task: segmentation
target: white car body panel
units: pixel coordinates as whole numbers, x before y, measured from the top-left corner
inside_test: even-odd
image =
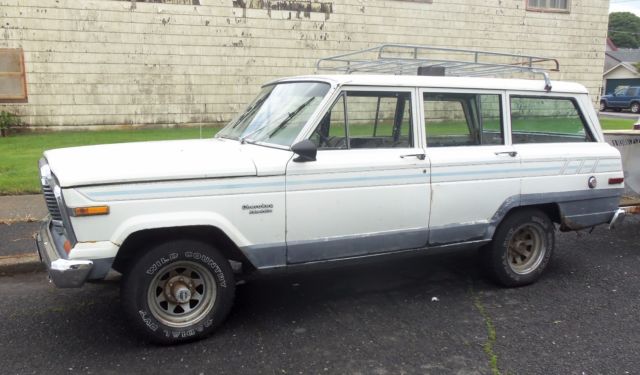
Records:
[[[422,153],[421,149],[409,148],[361,150],[334,150],[320,151],[316,163],[290,163],[287,172],[287,227],[288,259],[294,263],[327,259],[313,249],[305,248],[305,243],[324,242],[324,248],[331,247],[329,243],[349,238],[353,241],[372,239],[377,235],[418,231],[424,232],[424,240],[421,244],[420,238],[415,238],[416,247],[426,246],[430,196],[428,160],[401,156]],[[377,246],[355,245],[334,250],[350,256],[362,255],[370,251],[380,251],[387,249],[386,245]]]
[[[61,187],[125,183],[135,182],[222,177],[251,176],[256,174],[255,166],[249,156],[242,153],[237,142],[217,139],[201,140],[141,142],[78,147],[49,150],[45,152],[45,157],[49,162],[50,167],[57,177]]]

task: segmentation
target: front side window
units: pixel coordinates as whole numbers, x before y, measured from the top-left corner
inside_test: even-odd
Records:
[[[629,88],[628,86],[617,86],[615,90],[615,95],[617,95],[621,96],[626,94]]]
[[[316,110],[330,88],[330,84],[317,82],[294,82],[265,86],[251,104],[224,128],[218,133],[217,137],[241,140],[251,143],[262,142],[286,146],[290,146],[311,116]]]
[[[570,0],[527,0],[527,10],[550,11],[557,11],[566,12],[570,10]]]
[[[341,94],[331,108],[322,119],[310,139],[321,149],[374,148],[388,148],[413,147],[413,141],[411,107],[411,94],[407,92],[374,92],[348,91]]]
[[[511,96],[512,144],[535,143],[578,142],[589,142],[594,140],[590,133],[576,102],[570,98],[549,98],[518,96]]]
[[[501,109],[501,96],[497,94],[442,93],[424,93],[424,116],[428,147],[457,146],[500,145],[504,143]]]

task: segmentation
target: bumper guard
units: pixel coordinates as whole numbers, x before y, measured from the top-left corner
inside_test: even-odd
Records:
[[[58,248],[51,232],[51,220],[46,220],[42,225],[36,236],[36,242],[41,261],[46,265],[49,275],[51,281],[59,288],[72,288],[81,287],[86,280],[93,266],[93,262],[89,260],[75,260],[65,259],[63,255],[65,252]]]
[[[623,222],[626,216],[626,210],[622,208],[618,208],[614,214],[614,215],[609,223],[609,229],[613,229],[619,224]]]

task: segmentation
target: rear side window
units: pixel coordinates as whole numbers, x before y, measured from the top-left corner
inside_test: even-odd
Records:
[[[424,115],[428,147],[455,146],[502,145],[504,141],[501,111],[501,96],[496,94],[443,93],[424,93]]]
[[[591,135],[575,100],[571,98],[549,98],[518,96],[511,96],[512,144],[537,143],[582,142],[590,142],[594,139]]]

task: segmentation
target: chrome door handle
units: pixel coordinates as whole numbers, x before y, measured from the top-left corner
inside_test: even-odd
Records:
[[[401,155],[400,157],[404,159],[404,158],[411,157],[415,157],[420,160],[425,160],[426,156],[424,153],[419,153],[421,154],[413,154]]]
[[[517,151],[505,151],[503,152],[495,152],[495,155],[501,155],[506,154],[512,157],[516,157],[517,155]]]

